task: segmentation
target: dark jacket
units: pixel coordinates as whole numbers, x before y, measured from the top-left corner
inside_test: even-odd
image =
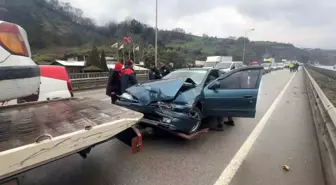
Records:
[[[122,70],[121,81],[121,93],[124,93],[126,89],[136,84],[137,84],[136,76],[133,69],[131,68],[125,68]]]
[[[106,95],[111,96],[112,91],[113,92],[117,95],[120,95],[121,93],[121,77],[119,73],[117,71],[113,70],[110,74],[108,79],[108,83],[106,89]]]
[[[160,68],[160,73],[162,78],[163,77],[169,74],[170,73],[170,69],[168,67],[164,66]]]
[[[149,73],[149,80],[154,80],[161,79],[161,76],[160,71],[156,68],[152,68]]]

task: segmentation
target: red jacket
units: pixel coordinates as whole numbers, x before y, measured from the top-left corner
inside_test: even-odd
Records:
[[[121,73],[121,93],[124,93],[126,89],[136,84],[137,84],[136,76],[133,69],[128,67],[126,68],[124,68]]]

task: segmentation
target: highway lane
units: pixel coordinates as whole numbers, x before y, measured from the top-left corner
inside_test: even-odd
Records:
[[[157,184],[163,185],[167,184],[193,184],[197,185],[214,184],[239,149],[246,140],[256,125],[264,115],[292,76],[287,69],[266,74],[263,78],[260,89],[259,98],[257,106],[257,115],[255,119],[245,119],[241,118],[235,119],[236,127],[226,127],[225,131],[221,132],[211,132],[193,141],[184,141],[170,137],[144,137],[144,151],[135,155],[131,155],[128,147],[116,140],[111,141],[93,148],[87,159],[83,160],[79,155],[73,155],[30,171],[24,174],[21,183],[27,185],[39,184],[41,185],[64,184],[62,185],[73,184],[89,185],[94,184],[109,184],[114,185],[125,184],[129,185],[134,184],[140,185]],[[86,92],[78,92],[74,96],[85,96],[105,101],[110,101],[105,94],[105,90],[95,90]],[[276,127],[274,132],[281,131],[281,127]],[[310,116],[308,111],[305,116]],[[265,171],[264,177],[268,176]],[[287,146],[283,146],[285,151]]]
[[[238,171],[235,175],[230,185],[240,185],[244,184],[255,185],[285,184],[306,185],[323,185],[324,183],[322,172],[317,140],[312,116],[304,82],[304,74],[302,70],[296,74],[285,93],[281,102],[278,104],[270,118]],[[283,165],[287,165],[292,169],[286,173],[282,168]]]

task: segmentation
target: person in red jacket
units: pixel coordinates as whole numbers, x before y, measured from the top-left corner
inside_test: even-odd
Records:
[[[111,100],[112,104],[115,104],[118,98],[118,95],[121,95],[121,74],[123,65],[119,62],[118,61],[115,65],[115,69],[111,71],[110,76],[109,74],[108,82],[106,90],[106,95],[111,97]]]
[[[124,93],[126,89],[136,84],[137,84],[136,76],[134,71],[133,68],[133,62],[131,60],[127,60],[125,64],[125,68],[122,70],[121,75],[121,94]]]

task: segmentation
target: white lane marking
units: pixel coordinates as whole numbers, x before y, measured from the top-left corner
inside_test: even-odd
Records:
[[[111,100],[111,98],[108,98],[104,99],[100,99],[100,101],[106,101]]]
[[[271,116],[278,104],[282,98],[285,92],[289,86],[296,73],[290,78],[290,79],[271,106],[267,111],[249,136],[227,166],[226,167],[220,176],[217,180],[214,185],[229,185],[229,184],[238,170],[244,160],[258,137],[262,131],[268,120]]]

